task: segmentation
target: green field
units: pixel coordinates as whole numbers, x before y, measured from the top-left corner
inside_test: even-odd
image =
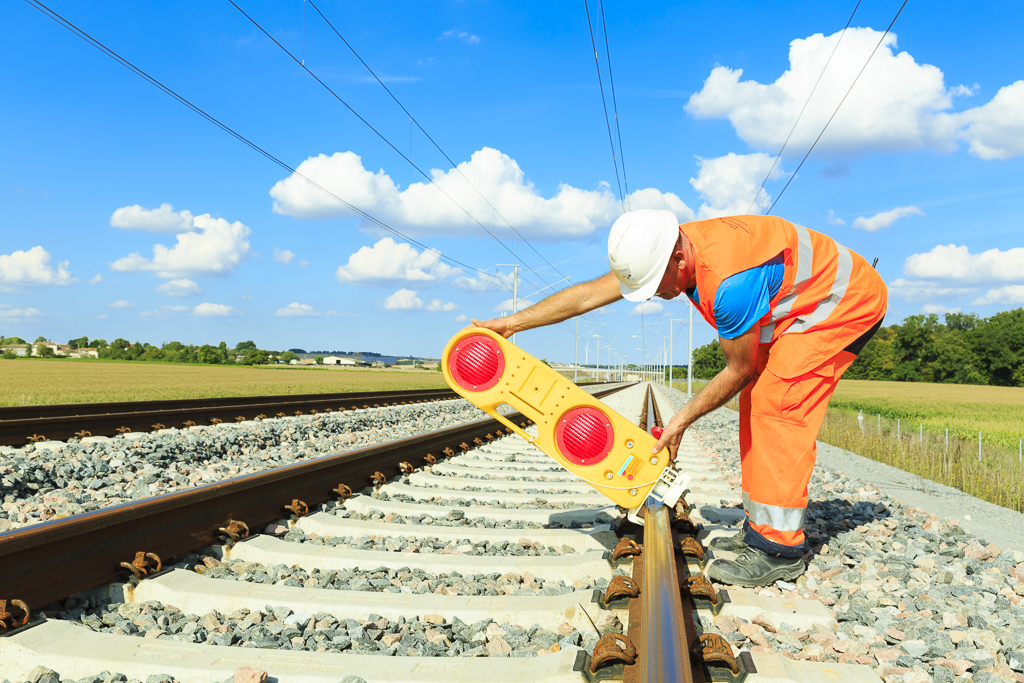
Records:
[[[441,388],[446,386],[443,376],[437,371],[405,369],[348,369],[317,367],[259,367],[81,360],[22,359],[0,360],[0,405],[54,404],[267,395]]]

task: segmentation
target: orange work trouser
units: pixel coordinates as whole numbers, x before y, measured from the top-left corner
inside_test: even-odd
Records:
[[[740,394],[740,443],[743,499],[747,514],[745,542],[774,555],[793,558],[802,556],[804,539],[802,527],[808,501],[808,484],[816,462],[816,439],[831,396],[840,377],[856,358],[856,354],[843,350],[814,370],[790,379],[781,378],[766,367],[773,344],[759,346],[757,376]]]

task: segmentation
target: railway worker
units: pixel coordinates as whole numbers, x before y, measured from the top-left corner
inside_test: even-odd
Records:
[[[808,500],[807,486],[816,460],[816,437],[838,379],[881,325],[886,310],[888,289],[866,260],[827,236],[773,216],[733,216],[680,224],[670,211],[640,210],[624,214],[611,227],[608,249],[611,272],[592,281],[569,287],[514,315],[473,323],[505,335],[563,321],[619,300],[642,302],[656,296],[669,300],[683,293],[717,332],[727,364],[667,425],[654,451],[668,446],[673,459],[685,430],[700,417],[723,405],[740,391],[739,437],[745,521],[741,533],[712,540],[710,547],[737,553],[736,560],[717,559],[708,569],[708,576],[723,583],[753,587],[796,578],[803,573],[804,534],[802,528]]]

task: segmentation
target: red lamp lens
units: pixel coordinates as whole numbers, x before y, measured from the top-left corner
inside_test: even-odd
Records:
[[[499,345],[492,339],[484,335],[471,335],[460,341],[453,350],[449,358],[449,368],[454,380],[461,388],[471,391],[483,391],[491,388],[497,384],[504,372],[505,361]]]
[[[611,450],[614,440],[614,432],[606,415],[596,408],[588,407],[580,407],[569,411],[561,419],[556,428],[556,440],[559,450],[566,459],[577,465],[593,465],[605,459]]]

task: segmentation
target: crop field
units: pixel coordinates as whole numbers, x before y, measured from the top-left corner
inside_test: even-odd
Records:
[[[305,367],[257,367],[79,360],[19,360],[0,360],[0,405],[52,404],[266,395],[437,388],[447,386],[440,372],[426,370],[348,369]]]

